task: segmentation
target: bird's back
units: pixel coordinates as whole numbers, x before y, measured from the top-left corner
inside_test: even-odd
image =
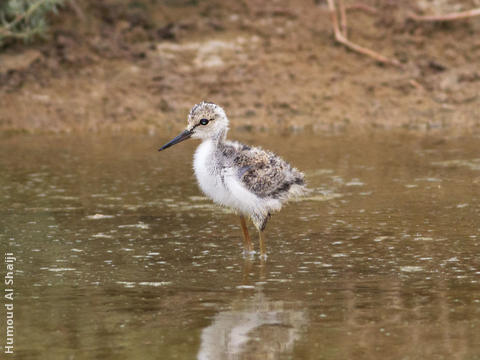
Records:
[[[304,174],[293,167],[273,152],[267,151],[257,147],[252,147],[233,141],[226,141],[223,145],[220,150],[226,162],[237,170],[238,176],[245,187],[256,195],[261,198],[272,198],[280,200],[286,200],[293,195],[301,195],[306,189],[304,178]]]

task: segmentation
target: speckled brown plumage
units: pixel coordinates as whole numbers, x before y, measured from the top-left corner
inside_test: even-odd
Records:
[[[237,167],[239,178],[247,188],[261,198],[270,197],[277,198],[281,198],[287,195],[290,189],[293,184],[304,185],[304,175],[273,152],[266,151],[258,147],[251,147],[237,142],[227,141],[219,148],[227,162],[233,162],[227,165]]]

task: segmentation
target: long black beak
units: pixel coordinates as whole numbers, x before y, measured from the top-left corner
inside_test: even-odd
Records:
[[[160,148],[158,151],[161,151],[174,145],[188,139],[192,136],[193,132],[194,131],[188,130],[183,131],[183,132],[173,139]]]

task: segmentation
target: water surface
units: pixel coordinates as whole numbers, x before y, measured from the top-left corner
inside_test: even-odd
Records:
[[[14,136],[0,141],[0,250],[15,254],[15,359],[428,359],[480,359],[480,170],[479,139],[375,133],[332,136],[308,135],[275,136],[240,134],[242,141],[274,150],[306,173],[312,193],[304,200],[291,203],[268,222],[267,235],[268,262],[243,258],[238,218],[203,197],[196,185],[191,166],[194,141],[183,143],[159,154],[156,149],[168,139],[162,136]]]

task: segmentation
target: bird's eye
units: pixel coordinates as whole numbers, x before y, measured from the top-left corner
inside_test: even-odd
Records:
[[[209,122],[209,120],[207,119],[201,119],[200,122],[201,125],[207,125]]]

